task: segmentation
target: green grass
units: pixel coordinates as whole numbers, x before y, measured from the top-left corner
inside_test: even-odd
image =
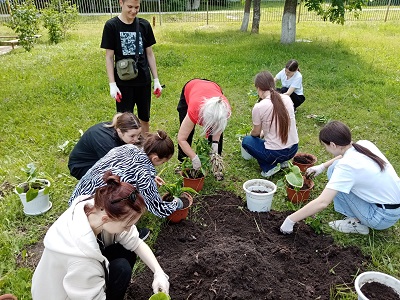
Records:
[[[261,24],[259,35],[239,32],[240,23],[209,25],[194,23],[156,25],[154,29],[158,43],[153,48],[156,54],[160,80],[166,87],[161,98],[152,100],[151,130],[165,129],[175,141],[179,126],[176,107],[183,85],[193,77],[207,78],[219,82],[232,105],[233,113],[225,133],[224,156],[226,167],[225,181],[217,182],[210,176],[206,179],[204,194],[216,193],[218,189],[229,190],[244,198],[243,181],[261,176],[257,162],[241,160],[239,143],[235,135],[251,124],[251,111],[254,101],[249,99],[248,92],[254,88],[253,79],[256,73],[266,69],[276,74],[291,57],[299,61],[304,80],[305,102],[298,110],[296,115],[300,141],[299,147],[302,152],[312,152],[321,162],[330,158],[318,142],[319,122],[306,116],[313,114],[343,121],[351,127],[354,140],[368,139],[377,144],[400,174],[400,152],[397,147],[400,139],[398,99],[400,95],[400,73],[398,60],[399,38],[399,22],[376,23],[350,22],[343,26],[319,22],[301,23],[297,25],[297,39],[312,41],[285,45],[280,44],[280,22]],[[1,114],[0,143],[0,182],[4,194],[0,201],[0,293],[13,292],[21,299],[30,299],[30,280],[33,270],[17,267],[17,257],[43,236],[46,230],[67,207],[67,201],[76,183],[69,175],[67,166],[68,156],[59,151],[58,145],[79,138],[79,129],[85,130],[94,124],[111,119],[116,108],[110,96],[105,68],[104,51],[99,48],[104,18],[99,18],[99,23],[81,24],[68,36],[67,40],[57,45],[49,45],[45,31],[30,54],[20,48],[0,57]],[[373,259],[369,269],[381,271],[400,277],[399,224],[385,231],[374,231],[368,236],[346,235],[330,231],[326,223],[341,216],[330,208],[320,214],[324,231],[332,234],[339,245],[357,245]],[[33,160],[41,170],[50,174],[55,181],[51,190],[52,209],[44,215],[36,217],[25,217],[18,196],[4,186],[8,183],[15,186],[23,177],[21,168]],[[148,214],[140,221],[155,232],[149,242],[154,242],[162,220]],[[273,209],[285,210],[294,208],[285,199],[283,189],[274,196]],[[342,286],[332,290],[332,299],[355,299],[349,288]],[[164,179],[171,182],[175,181],[174,166],[178,161],[175,156],[166,164],[168,168],[163,174]],[[325,176],[319,176],[311,198],[316,197],[322,190],[326,182]],[[1,32],[11,33],[8,28],[0,27]],[[278,173],[271,180],[275,182],[280,178]]]

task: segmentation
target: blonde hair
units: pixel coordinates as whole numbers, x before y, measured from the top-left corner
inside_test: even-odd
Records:
[[[228,104],[224,101],[223,101],[222,97],[214,97],[210,98],[204,98],[203,104],[200,109],[199,114],[199,120],[202,125],[203,123],[203,129],[202,134],[204,135],[208,134],[213,135],[224,131],[227,125],[227,121],[231,114],[231,110]]]

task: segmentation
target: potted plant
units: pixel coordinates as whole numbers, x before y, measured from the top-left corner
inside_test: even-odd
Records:
[[[287,196],[289,200],[293,203],[306,202],[309,198],[311,189],[314,187],[314,183],[311,179],[306,177],[302,175],[300,168],[296,165],[294,165],[290,162],[288,162],[288,168],[283,169],[284,173],[284,177],[278,180],[277,185],[279,187],[286,187]]]
[[[165,292],[159,292],[157,293],[152,295],[149,299],[150,300],[169,300],[171,299],[169,295],[164,293]]]
[[[195,151],[199,158],[202,166],[199,170],[194,170],[192,167],[192,163],[189,157],[186,157],[183,161],[181,165],[181,173],[183,177],[183,186],[193,188],[197,192],[201,191],[203,187],[205,177],[211,165],[210,156],[211,148],[209,144],[207,139],[200,137],[195,143]]]
[[[190,193],[197,194],[197,193],[193,188],[187,187],[183,187],[182,177],[180,178],[174,183],[167,183],[161,186],[167,192],[162,196],[163,201],[171,202],[177,197],[181,199],[183,203],[183,208],[177,210],[167,217],[167,219],[174,223],[177,223],[186,218],[188,215],[189,210],[193,202],[193,198]]]
[[[26,175],[26,180],[15,187],[15,191],[19,196],[24,208],[24,213],[27,215],[39,215],[44,213],[48,211],[52,206],[52,204],[49,200],[49,189],[51,184],[50,177],[46,174],[38,171],[34,163],[29,163],[26,168],[21,169]]]
[[[307,168],[308,168],[314,165],[317,161],[317,157],[312,154],[300,152],[296,153],[292,160],[293,164],[293,165],[297,165],[300,169],[301,172],[305,172]]]

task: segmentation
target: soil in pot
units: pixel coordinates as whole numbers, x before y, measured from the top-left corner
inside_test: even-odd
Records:
[[[173,226],[163,226],[154,245],[154,252],[163,269],[170,278],[170,297],[175,300],[212,300],[223,299],[238,300],[251,299],[258,300],[262,299],[275,300],[279,299],[330,300],[330,292],[335,293],[334,286],[346,284],[350,288],[350,284],[354,279],[354,274],[364,271],[369,260],[357,247],[342,248],[335,245],[333,239],[328,235],[318,235],[304,222],[297,223],[293,235],[283,235],[279,233],[279,227],[291,212],[279,212],[272,210],[267,214],[246,211],[243,199],[229,192],[217,191],[211,195],[197,197],[189,218]],[[125,300],[147,300],[152,293],[153,272],[146,267],[145,270],[134,276],[127,292]]]
[[[294,162],[296,162],[302,164],[310,164],[314,163],[314,158],[310,155],[305,154],[300,156],[296,156],[293,158]]]
[[[365,297],[372,300],[400,300],[400,297],[393,288],[390,287],[378,282],[366,282],[361,288],[361,290]]]

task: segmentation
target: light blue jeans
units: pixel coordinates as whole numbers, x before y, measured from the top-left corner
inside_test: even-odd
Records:
[[[265,149],[264,140],[260,138],[249,135],[243,138],[242,143],[242,147],[251,155],[257,160],[262,170],[262,171],[266,172],[275,167],[277,163],[281,163],[291,159],[297,152],[298,148],[298,144],[293,145],[292,147],[280,150],[273,150]]]
[[[342,192],[338,192],[334,199],[334,210],[348,217],[355,217],[364,225],[374,229],[381,230],[386,229],[394,225],[400,218],[400,208],[394,209],[387,209],[379,207],[376,204],[370,203],[362,199],[351,192],[348,194]],[[338,160],[337,160],[328,168],[327,173],[328,179],[330,179]]]

